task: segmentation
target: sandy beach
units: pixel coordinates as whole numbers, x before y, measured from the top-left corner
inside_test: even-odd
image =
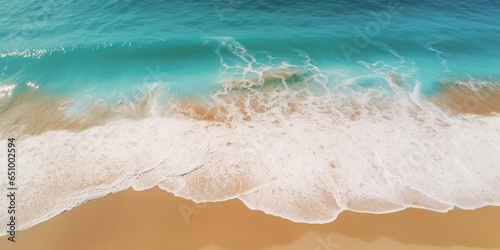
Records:
[[[52,0],[48,1],[3,1],[0,13],[3,34],[0,43],[0,185],[4,196],[0,201],[0,250],[166,250],[370,250],[445,249],[478,250],[500,249],[500,27],[500,1],[409,1],[393,0],[279,1],[275,0],[149,1],[115,0],[110,1]]]
[[[0,249],[206,249],[311,249],[315,250],[324,249],[500,249],[500,207],[485,207],[470,211],[455,209],[445,214],[417,209],[409,209],[396,213],[375,215],[350,212],[344,212],[333,223],[317,225],[296,223],[249,209],[239,200],[216,203],[197,204],[175,196],[157,188],[148,190],[139,192],[130,189],[90,201],[35,226],[17,232],[16,243],[9,242],[6,236],[0,237]]]

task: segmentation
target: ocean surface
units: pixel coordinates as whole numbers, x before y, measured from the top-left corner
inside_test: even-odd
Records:
[[[495,0],[457,1],[338,0],[334,1],[221,0],[193,1],[114,0],[106,1],[49,0],[45,1],[3,1],[0,10],[0,134],[2,139],[17,137],[17,176],[20,228],[27,228],[89,200],[131,187],[141,190],[157,186],[178,196],[201,202],[241,199],[248,207],[298,222],[331,223],[344,210],[372,213],[386,213],[414,207],[444,212],[456,207],[472,209],[488,205],[500,205],[500,116],[492,102],[498,101],[500,80],[500,2]],[[6,162],[6,143],[1,143],[0,160]],[[7,186],[7,178],[1,177],[2,188]],[[7,213],[1,213],[0,219],[7,222]],[[2,208],[7,206],[7,199],[1,199]]]

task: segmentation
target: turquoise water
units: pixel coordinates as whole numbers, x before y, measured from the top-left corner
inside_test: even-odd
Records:
[[[340,70],[352,78],[360,77],[357,83],[361,85],[386,85],[380,76],[390,74],[401,77],[414,86],[417,81],[421,83],[420,91],[425,94],[434,94],[442,78],[463,79],[477,78],[498,79],[500,62],[500,4],[496,1],[466,1],[458,3],[454,1],[422,1],[418,3],[403,1],[268,1],[111,1],[107,3],[100,1],[25,1],[4,3],[0,13],[2,26],[0,44],[1,84],[12,83],[18,85],[14,92],[21,92],[26,81],[39,85],[39,91],[69,94],[85,91],[97,96],[106,93],[110,95],[136,91],[154,82],[167,85],[170,91],[183,95],[211,93],[217,85],[220,75],[220,57],[226,54],[217,55],[222,41],[230,39],[240,44],[250,53],[265,52],[267,56],[275,57],[278,65],[283,61],[301,68],[306,54],[320,70],[329,71]],[[257,58],[257,62],[276,67],[265,58]],[[328,79],[331,85],[339,84],[334,80]]]
[[[48,0],[44,1],[4,1],[0,12],[0,138],[16,137],[19,142],[19,203],[23,205],[18,224],[20,229],[29,227],[89,200],[132,187],[139,191],[157,186],[178,196],[199,202],[241,199],[248,207],[297,222],[326,223],[334,220],[344,210],[370,213],[388,213],[412,207],[444,212],[456,207],[472,209],[488,205],[500,205],[500,120],[497,103],[500,74],[500,1],[368,1],[354,0],[324,1],[250,1],[224,0],[190,1],[116,0],[106,1]],[[438,101],[453,99],[455,93],[443,85],[463,88],[471,96],[459,97],[457,104],[437,105]],[[5,214],[0,214],[0,223],[9,223]],[[0,143],[0,152],[6,152],[6,143]],[[0,162],[7,162],[6,155],[0,154]]]

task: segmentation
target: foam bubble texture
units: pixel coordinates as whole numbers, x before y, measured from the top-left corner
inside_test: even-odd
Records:
[[[455,206],[466,209],[500,204],[500,188],[500,116],[450,116],[431,108],[417,107],[407,99],[397,99],[361,113],[353,120],[351,115],[339,115],[334,104],[319,107],[324,100],[310,96],[302,100],[303,110],[283,115],[281,111],[251,114],[251,121],[234,119],[227,123],[222,123],[179,117],[116,121],[80,132],[52,131],[33,137],[21,138],[18,143],[18,179],[21,229],[34,224],[88,200],[131,187],[141,190],[158,185],[169,192],[199,202],[240,198],[248,207],[300,222],[321,223],[332,221],[343,210],[377,213],[387,213],[411,206],[445,212]],[[243,116],[240,112],[232,116]],[[7,150],[3,144],[0,150]]]
[[[243,74],[249,69],[258,76],[256,80],[242,80],[240,85],[221,77],[224,88],[212,96],[211,105],[215,107],[214,116],[221,119],[210,120],[173,112],[166,115],[133,120],[129,119],[116,120],[78,132],[55,130],[29,137],[23,136],[18,139],[18,178],[19,229],[23,229],[50,218],[83,202],[131,187],[142,190],[157,186],[178,196],[199,202],[220,201],[237,198],[243,201],[248,207],[298,222],[323,223],[334,221],[339,213],[346,210],[373,213],[386,213],[413,207],[445,212],[455,207],[472,209],[487,205],[500,205],[500,115],[482,116],[471,114],[454,115],[441,109],[386,77],[391,91],[375,88],[360,89],[352,88],[352,80],[342,79],[340,87],[330,88],[325,82],[327,75],[305,59],[305,67],[297,69],[283,62],[271,71],[266,67],[256,67],[244,50],[237,49],[244,62],[231,68]],[[181,108],[182,102],[171,102],[172,109]],[[6,143],[1,143],[0,152],[6,152]],[[2,213],[0,219],[7,222],[7,214]],[[1,199],[0,206],[6,207],[6,199]],[[6,156],[2,153],[0,161],[6,163]],[[6,178],[1,178],[2,187],[6,185]]]

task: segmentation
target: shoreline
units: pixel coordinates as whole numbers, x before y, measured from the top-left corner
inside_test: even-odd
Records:
[[[16,233],[16,243],[8,242],[7,235],[0,237],[0,248],[6,249],[195,249],[367,249],[500,249],[500,207],[488,206],[474,210],[462,210],[456,208],[446,213],[442,213],[412,208],[390,214],[369,214],[346,211],[341,213],[335,221],[325,224],[309,224],[297,223],[258,211],[248,209],[240,200],[232,200],[223,202],[199,204],[180,198],[157,187],[143,191],[129,189],[90,201],[34,226]]]

